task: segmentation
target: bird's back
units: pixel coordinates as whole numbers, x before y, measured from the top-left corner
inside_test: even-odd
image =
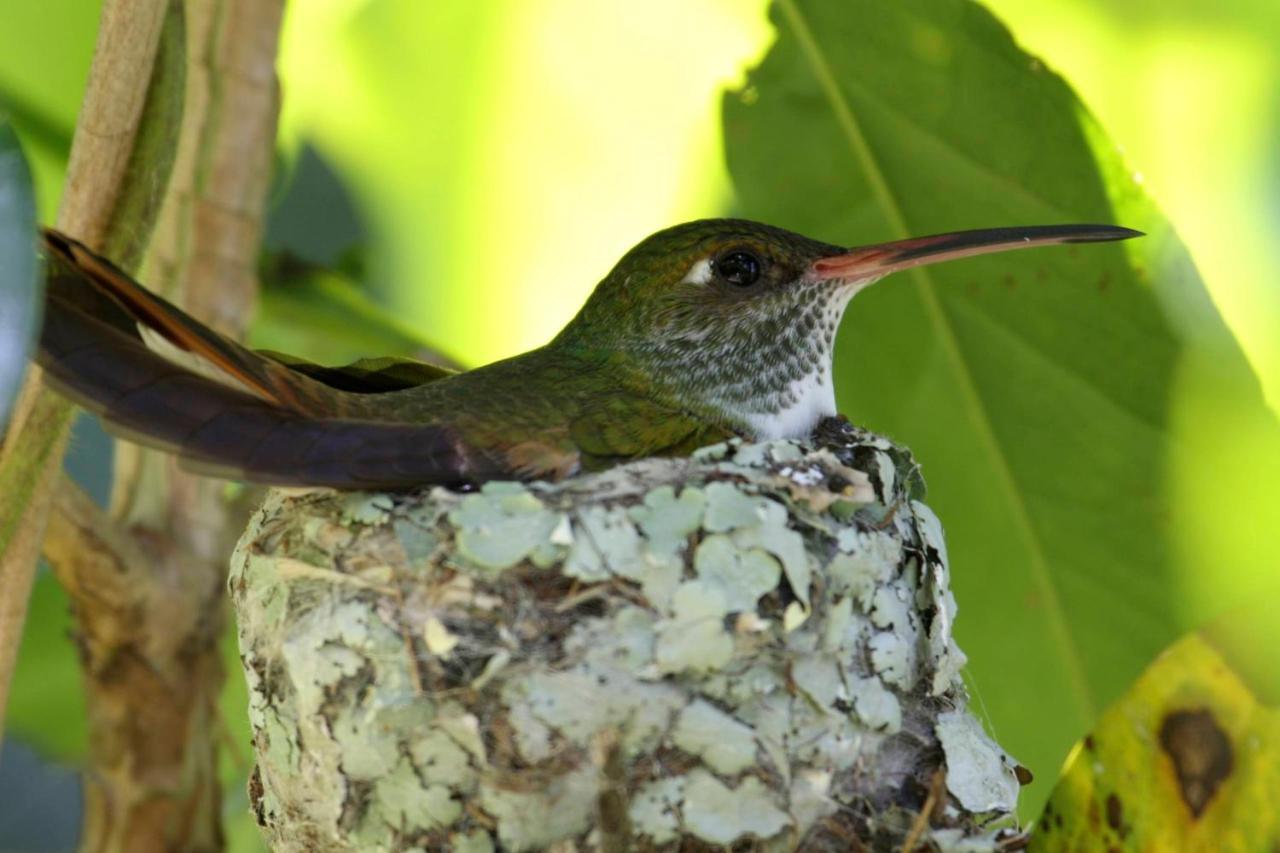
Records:
[[[126,437],[177,453],[195,468],[230,478],[271,484],[332,486],[343,488],[392,488],[504,478],[561,477],[623,459],[687,449],[724,434],[722,430],[658,402],[623,362],[609,354],[553,345],[465,373],[454,374],[425,365],[396,362],[326,368],[247,349],[188,316],[73,239],[47,231],[44,246],[48,262],[45,317],[38,358],[54,384]]]

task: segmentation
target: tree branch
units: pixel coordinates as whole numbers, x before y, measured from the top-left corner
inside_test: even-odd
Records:
[[[77,487],[64,477],[57,492],[43,549],[70,598],[77,625],[77,644],[89,701],[91,765],[85,784],[86,795],[82,850],[213,850],[221,846],[218,785],[213,734],[217,730],[216,711],[203,692],[189,686],[221,682],[221,664],[214,650],[221,621],[206,621],[207,602],[221,586],[220,578],[204,574],[205,590],[187,580],[161,587],[151,571],[158,564],[183,559],[165,552],[167,543],[149,542],[123,531]]]
[[[127,269],[136,267],[172,162],[171,151],[180,118],[180,101],[175,115],[172,91],[181,89],[181,79],[173,80],[174,67],[181,68],[182,39],[173,37],[173,8],[168,0],[107,0],[102,7],[98,40],[68,166],[68,176],[57,225],[99,251],[114,249],[116,259]],[[59,474],[73,412],[71,404],[45,390],[40,370],[31,368],[0,452],[0,531],[10,531],[0,539],[0,653],[0,716],[6,704],[39,549],[46,524],[52,490]],[[145,179],[138,178],[138,151],[144,147],[155,153]],[[161,50],[166,25],[170,29],[169,49]]]

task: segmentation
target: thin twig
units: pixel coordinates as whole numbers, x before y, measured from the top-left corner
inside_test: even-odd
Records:
[[[126,180],[143,121],[168,0],[107,0],[101,10],[99,37],[69,160],[67,181],[58,218],[59,227],[79,236],[91,248],[103,249],[110,241],[124,247],[150,231],[151,220],[126,222],[121,212],[146,213],[149,206],[125,203],[129,197],[149,192],[147,185]],[[59,474],[73,412],[70,404],[46,390],[39,369],[30,370],[0,456],[0,530],[8,532],[0,536],[0,731],[3,735],[3,716],[53,489]],[[131,258],[117,257],[126,267]],[[155,173],[163,173],[158,164],[152,164]]]
[[[902,846],[902,853],[913,853],[920,839],[928,828],[933,818],[933,814],[943,794],[945,779],[945,769],[940,767],[934,771],[930,781],[929,790],[925,801],[916,817],[910,830]]]

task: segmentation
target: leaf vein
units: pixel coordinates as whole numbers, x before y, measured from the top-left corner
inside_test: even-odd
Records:
[[[950,322],[933,289],[932,279],[926,268],[917,268],[911,272],[920,299],[955,372],[959,388],[970,418],[990,459],[995,479],[1003,489],[1011,509],[1012,523],[1022,535],[1029,553],[1032,576],[1046,604],[1050,634],[1061,655],[1077,706],[1077,712],[1086,724],[1095,717],[1095,706],[1085,673],[1080,651],[1069,629],[1058,591],[1054,585],[1044,547],[1007,458],[996,440],[993,426]],[[794,0],[778,0],[778,6],[792,29],[818,84],[831,106],[837,122],[848,141],[854,157],[865,173],[872,190],[897,239],[911,236],[901,207],[832,71],[828,61]]]

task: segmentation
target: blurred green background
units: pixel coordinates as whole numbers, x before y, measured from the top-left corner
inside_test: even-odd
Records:
[[[537,346],[559,329],[615,260],[640,237],[673,222],[734,212],[736,205],[722,151],[720,99],[766,51],[775,35],[762,0],[657,0],[644,4],[563,0],[466,3],[413,0],[307,0],[289,7],[279,66],[284,94],[278,184],[267,245],[328,264],[342,259],[369,298],[404,328],[466,364],[477,364]],[[1063,74],[1106,129],[1127,163],[1188,244],[1221,313],[1240,341],[1274,410],[1280,398],[1280,137],[1280,7],[1272,0],[993,0],[987,4],[1026,49]],[[65,849],[74,839],[75,785],[45,761],[73,762],[84,742],[65,608],[47,575],[39,584],[0,770],[0,849]],[[42,221],[53,220],[74,120],[91,56],[98,7],[92,0],[0,1],[0,109],[11,116],[32,162]],[[257,839],[244,817],[244,746],[227,768],[236,845],[253,846]],[[1245,548],[1225,512],[1186,547],[1213,566],[1225,541]],[[81,426],[76,463],[100,480],[106,453],[92,426]],[[241,690],[234,684],[226,704],[231,741],[245,745]],[[288,320],[268,311],[257,335],[279,343]],[[1204,591],[1187,581],[1177,592],[1191,599]],[[48,789],[32,783],[34,768],[48,775]],[[961,598],[959,632],[964,645],[966,599]],[[53,816],[72,833],[50,835]],[[1046,784],[1057,769],[1037,767]]]
[[[720,151],[718,98],[767,48],[772,38],[763,0],[664,0],[639,6],[568,0],[550,2],[420,3],[411,0],[310,0],[289,10],[280,65],[285,95],[281,142],[286,157],[310,141],[339,172],[368,219],[378,299],[418,324],[425,336],[474,364],[541,344],[559,328],[602,274],[639,237],[669,223],[731,210],[732,196]],[[1191,248],[1220,309],[1246,349],[1273,403],[1280,397],[1280,246],[1273,237],[1280,212],[1280,7],[1268,0],[1172,0],[995,0],[987,5],[1008,24],[1021,44],[1068,77]],[[5,0],[1,4],[0,103],[14,116],[36,170],[41,211],[47,220],[55,209],[70,134],[91,56],[97,4],[90,0],[50,0],[42,5]]]

